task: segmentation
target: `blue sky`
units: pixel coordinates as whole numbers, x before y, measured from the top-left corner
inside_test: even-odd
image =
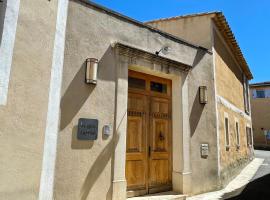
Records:
[[[97,3],[135,19],[143,22],[144,21],[161,18],[201,12],[218,11],[222,11],[226,17],[234,33],[237,40],[253,74],[254,78],[251,82],[255,82],[270,81],[270,0],[93,0]]]

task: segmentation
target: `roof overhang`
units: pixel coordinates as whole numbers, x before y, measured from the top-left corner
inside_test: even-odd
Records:
[[[249,80],[253,79],[253,76],[247,63],[240,48],[234,35],[225,17],[222,12],[216,12],[214,18],[213,16],[213,20],[218,29],[224,38],[226,42],[229,46],[232,52],[235,56],[241,67],[244,73],[247,77]]]
[[[214,11],[215,12],[210,12],[200,13],[185,15],[159,19],[145,22],[147,24],[155,22],[163,21],[167,21],[180,19],[187,18],[207,16],[211,16],[217,28],[221,33],[232,52],[244,73],[249,80],[253,79],[253,76],[247,63],[244,57],[235,37],[225,17],[222,12]]]
[[[266,87],[270,86],[270,82],[262,82],[258,83],[250,84],[250,87]]]

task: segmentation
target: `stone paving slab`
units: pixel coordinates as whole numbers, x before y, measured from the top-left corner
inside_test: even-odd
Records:
[[[244,168],[237,177],[230,182],[224,189],[218,191],[206,193],[189,197],[188,196],[187,200],[220,200],[232,197],[237,195],[241,193],[245,187],[252,179],[261,165],[263,164],[264,160],[265,159],[260,158],[256,158]]]

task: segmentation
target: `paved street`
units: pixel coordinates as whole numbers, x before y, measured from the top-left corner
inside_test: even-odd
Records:
[[[232,198],[226,200],[255,200],[253,199],[260,200],[269,200],[270,198],[270,151],[255,150],[255,157],[257,158],[261,158],[265,159],[264,162],[257,172],[252,180],[243,191],[239,196]]]

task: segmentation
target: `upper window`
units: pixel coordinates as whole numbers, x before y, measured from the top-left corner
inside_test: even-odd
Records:
[[[246,132],[247,144],[248,146],[252,146],[252,131],[250,127],[248,126],[246,126]]]
[[[153,94],[166,97],[171,96],[171,80],[163,78],[145,74],[131,70],[129,70],[128,73],[128,87],[130,91],[135,90],[139,92],[139,91],[149,95]]]
[[[253,92],[253,98],[256,98],[254,99],[259,98],[270,98],[270,89],[254,89]]]
[[[160,83],[151,81],[150,86],[151,87],[151,91],[162,93],[167,93],[167,84]]]
[[[235,124],[236,138],[236,144],[239,149],[240,146],[240,136],[239,127],[239,123],[237,120]]]
[[[244,100],[245,112],[248,113],[250,112],[249,95],[249,85],[247,77],[243,74],[243,86]]]
[[[143,79],[132,77],[128,77],[128,84],[129,88],[140,89],[145,90],[146,88],[146,81]]]
[[[229,120],[227,116],[225,116],[224,127],[225,125],[225,138],[226,148],[228,148],[230,144],[229,131]]]
[[[263,90],[256,90],[256,94],[257,98],[265,98],[265,91]]]

